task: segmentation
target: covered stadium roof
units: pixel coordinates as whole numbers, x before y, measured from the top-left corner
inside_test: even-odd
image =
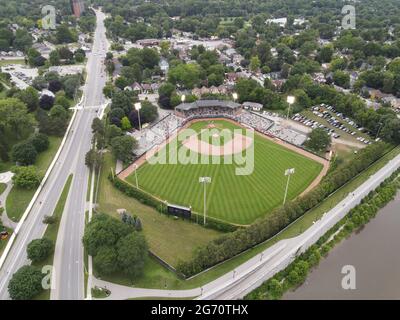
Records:
[[[227,108],[236,109],[240,107],[241,105],[232,101],[218,100],[197,100],[197,101],[190,103],[182,103],[175,108],[179,111],[186,111],[200,108],[215,107]]]

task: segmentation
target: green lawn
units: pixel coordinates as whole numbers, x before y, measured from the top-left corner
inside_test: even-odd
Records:
[[[111,168],[115,169],[115,161],[110,153],[105,153],[105,162],[101,171],[98,199],[98,211],[106,213],[120,219],[116,210],[122,208],[126,209],[129,212],[140,217],[143,225],[143,232],[151,250],[160,257],[172,265],[176,265],[179,260],[184,260],[190,258],[196,247],[204,245],[222,234],[214,230],[207,229],[193,223],[181,220],[176,220],[171,217],[161,214],[154,209],[144,205],[138,201],[125,195],[113,186],[111,182],[107,178]]]
[[[58,231],[63,212],[70,188],[73,176],[72,177],[72,173],[68,178],[68,179],[65,185],[58,201],[55,209],[52,215],[57,218],[57,222],[53,224],[48,225],[45,232],[43,237],[52,240],[55,245],[57,239]],[[39,263],[33,264],[40,268],[46,265],[53,265],[54,255],[54,251],[46,260]],[[36,297],[36,300],[50,300],[50,289],[43,291],[40,295]]]
[[[13,187],[10,192],[7,198],[6,205],[7,214],[12,221],[18,222],[22,216],[25,210],[29,204],[33,196],[37,189],[30,190],[26,190],[14,187]],[[38,169],[40,173],[44,176],[58,149],[62,140],[62,137],[49,137],[50,144],[48,149],[38,155],[35,165]]]
[[[0,60],[0,66],[4,66],[14,64],[18,64],[25,65],[25,61],[24,58],[19,58],[21,59],[8,59]]]
[[[0,195],[4,192],[7,186],[6,184],[2,183],[0,183]]]
[[[203,191],[202,186],[198,181],[200,176],[208,176],[212,178],[212,183],[208,186],[207,201],[207,214],[215,218],[238,224],[249,224],[259,217],[264,215],[282,203],[286,184],[285,170],[289,168],[295,168],[296,172],[291,179],[288,194],[288,199],[293,199],[306,189],[309,185],[318,175],[322,168],[321,164],[295,152],[266,139],[259,135],[255,135],[254,144],[254,171],[249,175],[236,176],[235,169],[244,166],[235,164],[154,164],[146,163],[138,169],[139,187],[163,200],[185,206],[192,206],[194,212],[203,212]],[[213,122],[218,128],[231,130],[241,128],[232,123],[222,120]],[[209,120],[195,123],[190,127],[198,133],[209,124]],[[135,185],[135,175],[133,174],[126,179],[131,183]],[[214,158],[224,158],[215,156]],[[214,139],[211,143],[215,144]]]

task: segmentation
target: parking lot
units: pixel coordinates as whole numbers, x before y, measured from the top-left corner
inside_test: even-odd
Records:
[[[331,106],[325,104],[321,104],[311,108],[310,110],[306,110],[301,113],[296,114],[292,116],[292,120],[296,121],[312,129],[321,128],[325,130],[333,139],[342,139],[351,141],[366,145],[371,144],[373,140],[368,135],[365,130],[349,118],[338,112]]]

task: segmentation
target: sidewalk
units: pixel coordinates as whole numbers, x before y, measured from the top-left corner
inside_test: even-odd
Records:
[[[0,174],[0,182],[6,184],[7,186],[3,193],[0,196],[0,208],[4,208],[4,210],[1,216],[1,220],[4,226],[11,229],[15,229],[17,225],[17,223],[11,220],[8,216],[6,210],[6,200],[13,186],[12,180],[11,180],[13,175],[11,172],[8,172]]]

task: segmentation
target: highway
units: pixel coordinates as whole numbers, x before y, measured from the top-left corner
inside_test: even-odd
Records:
[[[60,225],[56,246],[54,260],[54,288],[51,292],[51,299],[84,299],[84,276],[82,236],[84,229],[86,202],[86,195],[88,184],[89,171],[85,165],[85,154],[89,150],[92,137],[91,128],[92,120],[96,117],[105,101],[102,93],[102,89],[106,82],[106,78],[103,60],[107,51],[107,43],[103,21],[105,17],[103,13],[97,12],[97,26],[95,32],[92,53],[88,56],[87,69],[87,77],[84,89],[84,96],[82,105],[77,108],[74,120],[58,159],[48,178],[31,209],[25,221],[21,224],[17,235],[0,271],[0,300],[9,299],[7,287],[11,276],[22,266],[30,263],[26,255],[26,248],[30,241],[42,237],[47,226],[41,222],[45,216],[53,213],[68,177],[72,173],[73,178]]]

